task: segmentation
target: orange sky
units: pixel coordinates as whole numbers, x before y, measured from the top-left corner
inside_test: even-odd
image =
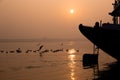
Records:
[[[81,34],[78,29],[78,25],[81,23],[83,24],[92,26],[97,21],[103,20],[101,21],[104,22],[112,22],[112,18],[108,13],[112,11],[113,8],[112,3],[115,1],[113,0],[0,0],[0,39],[31,39],[50,38],[71,38],[75,39],[76,38],[80,38]],[[70,14],[70,9],[74,9],[74,14]]]

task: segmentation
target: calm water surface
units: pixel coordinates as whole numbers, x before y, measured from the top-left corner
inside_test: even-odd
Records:
[[[84,53],[92,53],[93,43],[92,45],[89,41],[85,40],[86,41],[59,41],[35,42],[0,42],[0,80],[93,80],[98,78],[100,70],[101,71],[105,71],[109,69],[108,63],[109,64],[111,64],[115,62],[116,60],[108,55],[104,52],[101,49],[100,51],[98,64],[95,65],[91,67],[92,66],[83,66],[82,58]],[[22,51],[21,53],[16,52],[16,51],[19,47]],[[42,44],[44,46],[42,47],[39,49]]]

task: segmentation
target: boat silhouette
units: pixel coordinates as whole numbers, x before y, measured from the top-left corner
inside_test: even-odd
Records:
[[[101,20],[100,22],[96,22],[94,26],[86,26],[82,24],[79,25],[79,31],[89,40],[98,47],[105,52],[113,57],[119,61],[120,61],[120,0],[115,0],[114,4],[113,5],[114,8],[112,12],[108,14],[112,16],[113,16],[113,23],[101,23]]]

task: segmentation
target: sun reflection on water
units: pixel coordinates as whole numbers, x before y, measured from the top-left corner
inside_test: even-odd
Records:
[[[76,62],[75,61],[76,58],[75,51],[76,53],[75,49],[71,49],[67,52],[69,53],[68,58],[70,61],[68,64],[68,65],[70,69],[70,76],[71,80],[75,80],[75,66]]]

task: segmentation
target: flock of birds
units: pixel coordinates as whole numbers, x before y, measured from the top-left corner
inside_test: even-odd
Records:
[[[62,51],[60,52],[64,52],[63,51],[69,52],[70,49],[68,49],[64,50],[63,48],[59,49],[54,49],[56,50],[50,49],[43,49],[44,45],[40,45],[38,49],[34,50],[29,50],[31,49],[26,50],[24,53],[31,53],[32,52],[41,54],[40,55],[41,57],[43,53],[52,52],[54,53]],[[0,53],[23,53],[23,51],[21,48],[17,48],[19,49],[7,51],[3,50],[0,50]],[[76,50],[74,51],[79,52],[79,50]]]

